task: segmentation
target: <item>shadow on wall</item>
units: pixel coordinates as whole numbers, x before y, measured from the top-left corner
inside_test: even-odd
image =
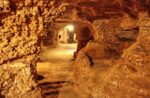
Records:
[[[84,27],[80,30],[81,31],[77,33],[77,50],[74,56],[76,58],[77,55],[79,51],[85,47],[90,40],[94,40],[94,34],[93,36],[92,32],[89,27]]]
[[[56,44],[57,44],[57,33],[55,31],[51,32],[53,31],[48,31],[47,34],[48,35],[44,38],[43,42],[43,46],[52,46]]]
[[[0,92],[0,98],[6,98],[1,94]],[[1,89],[0,91],[1,92]]]

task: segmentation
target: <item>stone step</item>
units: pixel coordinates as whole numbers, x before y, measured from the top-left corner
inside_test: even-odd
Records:
[[[42,96],[43,94],[45,98],[58,98],[59,92],[60,94],[60,89],[64,87],[62,86],[66,86],[72,83],[68,81],[58,81],[54,82],[45,82],[41,83],[40,81],[39,86],[40,87],[42,91]]]

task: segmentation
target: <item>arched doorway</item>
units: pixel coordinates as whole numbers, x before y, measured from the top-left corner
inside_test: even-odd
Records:
[[[73,24],[69,24],[59,30],[58,35],[58,42],[61,43],[76,43],[76,36],[75,38],[76,35],[75,28]]]

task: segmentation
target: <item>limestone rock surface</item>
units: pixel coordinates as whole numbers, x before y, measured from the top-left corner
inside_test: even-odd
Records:
[[[53,22],[64,10],[65,12],[65,6],[68,4],[59,4],[54,1],[48,0],[1,0],[0,3],[0,78],[0,95],[5,98],[40,98],[42,97],[40,89],[37,87],[36,82],[36,63],[38,58],[38,54],[40,50],[40,44],[43,39],[43,36],[46,35],[47,30],[48,30],[47,26]]]
[[[122,17],[106,19],[103,19],[95,20],[93,24],[95,28],[96,31],[94,35],[95,38],[94,39],[106,45],[108,49],[106,49],[111,51],[109,52],[116,52],[114,53],[122,54],[125,49],[126,49],[133,44],[136,40],[137,36],[139,32],[138,28],[139,28],[136,24],[139,22],[137,21],[136,20],[131,18],[130,16],[125,15]],[[127,19],[128,21],[128,23],[124,23],[126,22]],[[123,25],[124,24],[126,25]]]
[[[149,29],[150,29],[149,25],[150,21],[150,17],[148,13],[148,12],[143,11],[145,12],[139,12],[139,17],[138,22],[139,32],[134,43],[130,44],[130,47],[126,48],[122,53],[120,58],[116,59],[113,57],[110,59],[101,59],[97,60],[93,58],[89,57],[85,51],[80,51],[78,56],[75,62],[74,74],[75,80],[75,86],[76,90],[80,96],[80,98],[131,98],[135,98],[133,97],[140,98],[149,98],[150,96],[150,86],[147,85],[150,83],[150,73],[149,75],[150,69],[150,61],[149,63],[150,55],[150,50],[149,52],[150,46],[150,38]],[[114,43],[110,45],[115,46],[113,45],[117,42],[109,41],[111,38],[118,38],[111,33],[114,37],[108,37],[108,39],[105,35],[104,37],[105,33],[102,32],[98,38],[97,41],[105,41],[108,48],[113,48],[107,43]],[[107,24],[110,20],[103,20],[103,23]],[[108,35],[109,30],[105,29],[102,28],[104,27],[100,27],[103,29],[101,30],[107,30],[106,34]],[[118,46],[117,46],[113,49],[117,50]],[[118,40],[116,41],[120,43],[120,40],[116,39]],[[102,39],[103,37],[103,40],[99,40]],[[126,37],[128,36],[127,34]]]
[[[102,43],[97,41],[89,41],[85,48],[83,49],[87,55],[94,59],[101,59],[109,57],[108,56],[108,50],[106,49],[108,49],[106,45],[104,44],[106,43]]]

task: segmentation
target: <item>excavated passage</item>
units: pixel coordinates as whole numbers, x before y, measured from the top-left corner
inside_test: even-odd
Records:
[[[71,86],[72,87],[73,85],[72,75],[73,71],[74,63],[73,58],[73,54],[76,49],[76,44],[60,44],[60,45],[54,48],[46,48],[42,50],[44,51],[40,53],[40,60],[37,64],[37,73],[39,74],[39,78],[38,82],[40,89],[41,87],[42,93],[46,98],[67,98],[64,91],[67,89],[64,89]],[[71,96],[68,92],[67,95],[69,95]],[[70,88],[72,89],[74,88]],[[69,91],[68,89],[67,91]]]

